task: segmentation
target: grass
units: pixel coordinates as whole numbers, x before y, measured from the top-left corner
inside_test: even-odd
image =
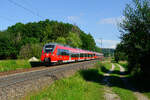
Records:
[[[77,73],[73,76],[69,78],[63,78],[65,79],[58,80],[53,84],[46,89],[45,89],[38,93],[31,95],[33,96],[27,96],[29,97],[25,99],[36,100],[104,100],[103,94],[104,95],[103,91],[103,86],[98,83],[89,81],[86,81],[82,75],[84,73],[89,73],[87,72],[92,70],[94,69],[90,69],[83,72],[82,71]]]
[[[117,94],[120,98],[122,100],[137,100],[137,99],[131,90],[126,89],[123,82],[120,78],[120,77],[115,76],[111,76],[110,80],[108,81],[111,83],[112,87],[112,91]]]
[[[114,70],[116,71],[120,71],[120,68],[117,63],[114,63],[115,67],[116,66]]]
[[[111,69],[112,64],[108,62],[104,63],[103,66],[107,69]]]
[[[10,71],[11,70],[22,69],[27,68],[31,68],[31,67],[30,63],[26,60],[1,60],[0,63],[0,72]]]
[[[126,61],[119,61],[119,64],[125,68],[125,71],[129,70],[128,69],[128,62]]]
[[[148,92],[146,93],[143,94],[146,95],[150,100],[150,92]]]
[[[101,63],[97,63],[95,66],[97,67],[90,69],[86,70],[82,70],[78,72],[73,76],[69,78],[65,78],[60,80],[55,81],[52,85],[47,88],[40,91],[36,93],[31,94],[26,97],[25,100],[104,100],[104,90],[105,84],[101,81],[106,77],[102,74],[106,73],[103,71],[106,71],[110,69],[111,67],[111,63],[107,63],[109,62],[103,64]],[[116,93],[120,98],[122,100],[137,100],[137,98],[136,98],[131,90],[126,89],[123,82],[119,76],[119,75],[113,73],[111,74],[110,75],[109,82],[111,83],[110,87],[112,88],[112,92]],[[118,68],[115,70],[119,70]],[[105,70],[102,69],[105,68]]]
[[[111,65],[112,67],[111,63],[107,62],[103,63],[97,63],[96,67],[97,66],[101,66],[101,68],[99,68],[99,73],[102,74],[106,73],[110,70],[108,69],[111,69]]]

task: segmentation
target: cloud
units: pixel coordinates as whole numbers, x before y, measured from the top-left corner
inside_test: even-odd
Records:
[[[83,22],[82,17],[85,16],[85,13],[79,13],[78,15],[72,16],[68,16],[66,17],[67,21],[67,22],[76,23],[82,23]]]
[[[115,49],[117,44],[121,42],[117,40],[104,40],[106,39],[102,40],[102,47],[105,48],[114,48]],[[95,40],[97,44],[98,45],[100,46],[101,42],[101,39],[97,39]]]
[[[122,17],[118,17],[106,18],[102,19],[97,23],[102,24],[115,24],[116,26],[117,23],[121,23],[124,18],[124,16],[120,16]]]
[[[69,16],[68,15],[67,20],[74,23],[75,22],[79,21],[80,18],[77,16]]]

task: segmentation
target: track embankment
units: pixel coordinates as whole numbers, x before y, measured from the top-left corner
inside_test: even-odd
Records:
[[[56,80],[66,77],[68,77],[72,75],[77,71],[81,69],[86,69],[94,66],[95,63],[99,61],[97,60],[93,60],[89,61],[75,63],[67,64],[56,66],[46,68],[38,70],[35,70],[27,72],[13,74],[5,76],[1,76],[0,79],[0,100],[19,100],[26,95],[30,93],[32,93],[40,90],[46,87],[52,83]]]

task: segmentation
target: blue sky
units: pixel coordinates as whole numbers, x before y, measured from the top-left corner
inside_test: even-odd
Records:
[[[115,48],[115,45],[120,41],[119,39],[120,33],[118,29],[117,23],[121,21],[123,18],[123,11],[127,3],[131,3],[131,0],[1,0],[0,7],[0,13],[1,11],[0,18],[0,30],[4,30],[8,28],[7,27],[19,22],[25,23],[37,21],[48,19],[52,20],[56,20],[64,22],[67,22],[78,25],[81,29],[87,33],[91,33],[95,40],[98,46],[100,46],[100,38],[104,39],[103,40],[103,47],[106,48]],[[25,8],[22,8],[12,3],[11,1],[15,2]]]

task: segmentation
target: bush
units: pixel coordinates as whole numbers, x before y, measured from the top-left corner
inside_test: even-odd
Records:
[[[39,60],[42,52],[43,44],[27,44],[23,46],[22,46],[21,50],[20,50],[18,58],[21,59],[28,59],[34,56],[35,58],[36,56]]]

